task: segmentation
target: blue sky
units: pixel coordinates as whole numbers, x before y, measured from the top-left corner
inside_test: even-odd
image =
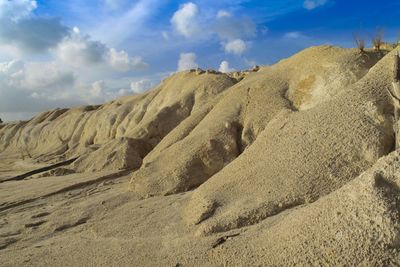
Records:
[[[210,68],[226,71],[245,69],[255,64],[261,65],[272,64],[309,46],[325,44],[354,47],[353,34],[357,33],[369,41],[378,27],[384,29],[386,41],[395,42],[400,35],[400,1],[386,0],[379,1],[311,0],[266,0],[262,1],[242,0],[194,0],[190,1],[144,0],[69,0],[0,0],[0,117],[4,120],[26,119],[35,114],[52,108],[99,103],[124,95],[139,93],[149,89],[171,73],[193,67]]]

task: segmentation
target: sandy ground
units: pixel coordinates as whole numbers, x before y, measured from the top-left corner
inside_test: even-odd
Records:
[[[0,192],[13,192],[7,199],[7,203],[2,202],[0,210],[0,248],[1,266],[237,266],[346,265],[360,264],[366,266],[395,266],[400,263],[398,241],[386,240],[383,234],[386,230],[385,223],[393,212],[392,208],[381,205],[380,188],[387,186],[373,175],[377,171],[371,170],[336,192],[314,203],[289,208],[257,224],[221,233],[204,236],[196,234],[196,226],[187,225],[181,214],[193,192],[144,199],[126,190],[130,175],[97,173],[64,176],[62,182],[51,181],[61,177],[45,177],[13,182],[1,183]],[[375,168],[380,170],[384,176],[395,176],[393,183],[400,184],[400,174],[393,171],[393,164],[400,165],[400,158],[397,153],[381,160]],[[400,204],[397,188],[388,201],[396,206]],[[368,227],[363,226],[366,216],[372,221],[367,223]],[[400,212],[396,212],[393,217],[398,220]],[[370,207],[372,214],[365,210]],[[374,228],[376,219],[378,227]]]
[[[90,175],[71,175],[62,177],[62,183],[59,177],[44,177],[22,181],[8,182],[0,184],[1,199],[0,218],[0,242],[2,266],[40,265],[63,266],[89,265],[140,266],[153,266],[162,263],[166,266],[175,266],[181,264],[208,263],[208,255],[219,236],[201,238],[193,236],[193,230],[184,223],[179,213],[192,192],[166,197],[159,197],[143,200],[126,190],[129,176],[121,174],[108,175],[103,173],[95,173]]]

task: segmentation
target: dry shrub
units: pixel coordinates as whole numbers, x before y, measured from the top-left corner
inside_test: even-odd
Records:
[[[363,38],[356,34],[354,34],[353,37],[358,49],[361,51],[359,52],[364,52],[365,48],[365,40]]]
[[[383,43],[383,38],[384,34],[382,29],[377,29],[375,34],[372,39],[374,49],[378,51],[380,51]]]

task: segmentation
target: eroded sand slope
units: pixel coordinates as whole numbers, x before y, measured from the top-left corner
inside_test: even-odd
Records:
[[[322,46],[307,49],[274,65],[243,73],[224,74],[211,71],[188,71],[172,75],[151,91],[142,95],[122,98],[103,105],[51,111],[42,114],[27,122],[2,125],[0,129],[0,181],[8,180],[23,172],[69,159],[78,158],[71,164],[29,176],[23,179],[0,183],[0,253],[5,265],[72,265],[188,266],[199,265],[210,266],[237,265],[243,266],[332,265],[378,265],[399,264],[400,229],[399,154],[393,151],[393,108],[386,89],[391,86],[393,53],[369,51],[361,54],[355,49]]]

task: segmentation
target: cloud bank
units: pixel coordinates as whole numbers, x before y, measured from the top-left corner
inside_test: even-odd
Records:
[[[240,55],[244,53],[247,48],[247,47],[246,43],[243,40],[239,39],[235,39],[237,40],[230,41],[224,44],[224,49],[226,53],[232,53],[230,54]]]

